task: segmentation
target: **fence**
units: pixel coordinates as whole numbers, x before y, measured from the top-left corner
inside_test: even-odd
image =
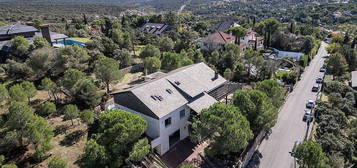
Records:
[[[144,69],[144,65],[142,64],[135,64],[137,65],[133,65],[119,70],[121,71],[121,72],[125,74],[128,73],[142,72]]]
[[[242,158],[238,159],[240,160],[240,165],[237,167],[242,168],[244,168],[249,162],[252,157],[259,146],[261,142],[265,137],[267,131],[266,130],[262,130],[256,137],[251,145],[246,148],[244,152],[243,150],[242,156],[243,154]]]

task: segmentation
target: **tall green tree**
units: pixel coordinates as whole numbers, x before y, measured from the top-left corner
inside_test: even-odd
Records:
[[[20,84],[16,84],[16,85],[11,86],[9,90],[9,94],[12,100],[15,101],[26,101],[28,98],[26,92]]]
[[[240,39],[246,35],[247,31],[248,30],[242,27],[232,27],[228,30],[233,33],[236,38],[235,40],[235,44],[241,45],[240,44]]]
[[[254,51],[253,49],[249,49],[247,50],[246,50],[243,56],[246,66],[246,70],[248,77],[249,78],[250,78],[252,71],[252,70],[254,66],[257,70],[261,68],[261,67],[255,65],[258,65],[257,62],[258,61],[260,57],[262,57],[258,51]]]
[[[279,83],[275,80],[263,80],[265,81],[258,82],[256,83],[254,88],[263,92],[270,98],[271,98],[273,105],[277,107],[278,108],[281,106],[284,100],[284,89],[281,85],[280,83]]]
[[[142,50],[140,54],[140,56],[143,60],[144,59],[147,57],[156,57],[160,58],[160,50],[156,47],[150,44],[149,44],[145,46]]]
[[[57,112],[56,105],[54,103],[47,101],[45,102],[40,104],[38,110],[37,109],[36,113],[42,116],[45,116],[56,113]]]
[[[56,83],[52,81],[52,80],[48,78],[45,78],[41,80],[41,83],[40,88],[47,91],[50,98],[51,100],[52,96],[56,102],[58,98],[57,97],[57,93],[61,92],[60,91]]]
[[[161,58],[162,69],[167,70],[165,71],[170,71],[178,68],[181,67],[182,58],[181,55],[177,54],[178,53],[165,52],[163,55],[162,60]]]
[[[77,106],[75,105],[70,105],[72,104],[68,105],[65,106],[63,111],[64,115],[64,119],[67,120],[71,120],[72,126],[74,125],[73,119],[75,119],[79,117],[79,114],[80,112]]]
[[[200,141],[204,138],[211,140],[210,147],[206,150],[207,154],[212,156],[217,155],[226,155],[232,152],[237,152],[246,147],[250,139],[253,138],[253,134],[250,128],[249,123],[245,117],[243,116],[238,108],[233,106],[217,103],[206,109],[202,110],[199,116],[194,119],[192,126],[193,134],[192,139],[195,141]]]
[[[345,58],[339,53],[335,53],[330,56],[327,62],[327,72],[331,73],[332,74],[336,77],[340,77],[346,73],[347,73],[348,69],[348,65]]]
[[[161,62],[159,58],[155,57],[146,57],[144,60],[144,68],[146,71],[146,73],[150,73],[148,74],[153,73],[159,71],[161,67]]]
[[[231,69],[227,68],[224,72],[224,78],[228,80],[231,80],[233,77],[233,71],[232,73]]]
[[[159,49],[163,52],[171,52],[173,49],[175,44],[174,43],[172,39],[168,37],[164,37],[159,40],[159,45],[158,43]]]
[[[59,52],[57,59],[57,62],[55,67],[58,72],[63,72],[69,69],[76,69],[82,71],[86,70],[88,68],[88,64],[90,59],[87,49],[84,48],[77,45],[73,45],[63,48],[60,49]]]
[[[108,164],[109,158],[109,157],[106,152],[106,150],[104,146],[98,144],[94,139],[91,139],[87,141],[84,151],[84,153],[82,156],[82,163],[84,167],[93,168],[102,167]]]
[[[84,111],[80,112],[80,118],[82,122],[88,124],[92,124],[94,121],[94,113],[90,110],[86,109],[88,110],[82,110]]]
[[[129,51],[126,49],[116,49],[115,51],[114,49],[113,57],[114,59],[119,61],[120,63],[120,68],[124,68],[130,66],[132,64],[133,60],[133,58]]]
[[[49,143],[53,136],[52,128],[51,127],[44,118],[34,115],[34,110],[24,102],[11,102],[9,109],[9,113],[8,120],[6,124],[9,131],[17,134],[19,145],[25,145],[24,140],[26,140],[34,145],[36,150],[35,155],[41,154],[42,157],[51,147],[50,143]]]
[[[260,131],[264,129],[268,129],[274,126],[277,121],[278,113],[278,109],[273,105],[271,100],[264,92],[257,90],[242,90],[238,91],[234,94],[233,103],[237,108],[239,108],[243,115],[247,117],[247,119],[250,123],[252,129],[254,133],[258,133]]]
[[[31,75],[35,77],[35,79],[37,79],[49,74],[54,66],[55,66],[56,61],[55,60],[55,52],[53,49],[46,47],[42,48],[40,48],[35,50],[30,53],[29,57],[26,61],[26,65],[30,67],[32,71],[31,70]]]
[[[78,70],[74,69],[70,69],[65,72],[62,80],[61,83],[64,88],[71,92],[72,95],[74,95],[78,89],[81,82],[82,81],[86,79],[86,75],[82,72]]]
[[[104,93],[98,92],[98,88],[94,82],[94,80],[90,78],[87,78],[86,80],[80,81],[77,89],[73,97],[74,97],[75,102],[79,105],[87,107],[93,108],[100,104],[102,97]]]
[[[83,157],[84,164],[87,166],[92,167],[95,165],[99,167],[118,167],[123,166],[126,158],[130,161],[138,161],[144,157],[147,153],[147,148],[150,148],[146,140],[140,140],[142,134],[146,131],[147,127],[147,123],[141,116],[120,110],[113,110],[111,111],[107,111],[102,113],[99,118],[99,126],[93,140],[88,141],[85,150]]]
[[[0,83],[0,107],[2,106],[4,102],[6,102],[9,98],[10,97],[8,91],[4,85]]]
[[[95,73],[97,78],[101,80],[106,85],[107,91],[108,93],[110,90],[110,83],[121,79],[124,75],[119,70],[119,63],[115,60],[111,58],[105,57],[101,57],[100,59],[95,62],[95,68],[94,73]]]
[[[17,56],[25,56],[23,55],[27,54],[28,50],[29,50],[30,46],[29,42],[22,36],[18,36],[14,38],[11,41],[11,46],[13,50],[13,53]]]
[[[141,139],[137,142],[134,145],[131,152],[129,153],[129,157],[125,160],[128,162],[139,162],[143,160],[146,155],[150,152],[150,145],[149,147],[147,138],[143,138],[145,139]]]
[[[220,68],[224,69],[228,68],[233,69],[236,64],[241,58],[241,51],[239,46],[235,44],[230,43],[226,43],[228,44],[225,44],[224,50],[221,55],[220,62],[220,63],[222,67]]]
[[[37,48],[49,47],[51,46],[50,44],[45,38],[41,37],[35,37],[33,41],[33,43],[36,49]]]
[[[36,96],[37,90],[35,86],[32,82],[26,81],[25,81],[21,83],[21,88],[22,86],[24,93],[25,91],[26,96],[28,99],[28,101],[35,96]]]
[[[311,140],[307,140],[297,146],[296,151],[294,155],[296,157],[300,167],[305,168],[324,168],[326,167],[326,163],[327,158],[320,145],[315,142]]]

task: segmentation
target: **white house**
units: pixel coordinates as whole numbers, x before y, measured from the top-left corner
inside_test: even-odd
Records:
[[[217,99],[223,98],[221,93],[234,91],[232,89],[228,90],[223,88],[227,85],[231,85],[227,88],[232,88],[232,83],[228,83],[224,78],[203,63],[199,63],[177,69],[168,73],[160,73],[157,75],[152,75],[147,82],[120,92],[112,93],[114,97],[114,104],[109,108],[116,108],[141,115],[148,123],[148,128],[145,134],[151,138],[151,146],[154,151],[161,155],[165,153],[179,141],[189,136],[189,121],[190,115],[198,115],[202,109],[207,108],[211,105],[217,102]]]
[[[301,57],[305,55],[304,53],[296,52],[287,51],[283,51],[273,48],[272,49],[275,54],[276,54],[276,58],[280,59],[283,58],[291,58],[297,61],[300,60]]]

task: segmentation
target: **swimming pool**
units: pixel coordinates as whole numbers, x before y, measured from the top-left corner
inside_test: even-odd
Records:
[[[65,40],[67,46],[68,45],[77,45],[84,46],[87,45],[83,42],[72,40]],[[57,44],[64,44],[64,40],[59,40],[61,41],[57,41]]]

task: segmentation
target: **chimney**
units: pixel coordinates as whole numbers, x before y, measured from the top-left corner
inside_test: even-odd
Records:
[[[219,74],[218,72],[215,72],[214,77],[213,76],[212,81],[216,80],[217,78],[218,80]]]
[[[50,33],[49,29],[49,25],[47,24],[43,24],[45,25],[41,25],[40,27],[42,35],[43,39],[44,38],[52,45]]]

